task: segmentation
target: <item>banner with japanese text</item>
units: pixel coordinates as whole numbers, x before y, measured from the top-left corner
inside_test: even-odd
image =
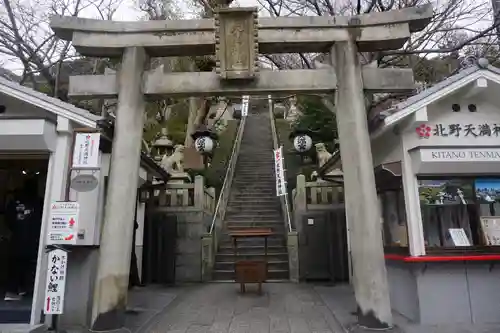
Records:
[[[274,151],[275,170],[276,184],[276,190],[277,196],[287,195],[285,194],[287,193],[286,186],[286,182],[284,174],[283,153],[283,148],[282,146],[275,150]]]

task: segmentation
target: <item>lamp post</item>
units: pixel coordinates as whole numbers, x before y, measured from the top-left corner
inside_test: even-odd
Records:
[[[162,159],[164,155],[171,155],[174,149],[174,143],[169,137],[167,128],[163,127],[161,130],[161,134],[159,138],[154,142],[152,146],[155,150],[155,155],[154,157],[155,161],[159,163]]]
[[[213,155],[213,149],[217,146],[218,135],[204,124],[201,124],[197,129],[191,136],[194,141],[194,146],[197,151],[203,156],[203,161],[205,166],[207,166],[209,160]]]

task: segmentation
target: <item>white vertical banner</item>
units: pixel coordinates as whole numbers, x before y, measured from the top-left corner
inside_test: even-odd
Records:
[[[287,195],[286,194],[286,183],[284,174],[283,155],[283,148],[281,145],[278,149],[274,150],[275,171],[276,183],[276,190],[277,196]]]
[[[65,293],[66,275],[68,260],[68,253],[60,249],[50,251],[48,257],[47,278],[45,288],[44,309],[44,313],[53,315],[56,314],[63,314]]]
[[[243,97],[242,95],[242,106],[241,113],[242,117],[244,117],[248,116],[249,102],[249,97],[248,95],[244,95]]]

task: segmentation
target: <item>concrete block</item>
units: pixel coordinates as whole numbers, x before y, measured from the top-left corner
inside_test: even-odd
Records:
[[[295,231],[287,233],[287,245],[289,261],[289,274],[291,282],[299,282],[299,252],[298,233]]]
[[[433,325],[438,324],[467,323],[471,323],[471,315],[467,282],[465,267],[462,263],[449,263],[445,264],[439,263],[437,264],[427,264],[426,270],[422,269],[416,271],[420,311],[420,318],[421,324],[429,324]]]

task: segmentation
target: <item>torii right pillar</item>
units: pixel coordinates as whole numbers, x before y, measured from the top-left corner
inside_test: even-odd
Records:
[[[387,277],[381,233],[380,214],[376,190],[370,141],[368,129],[362,73],[354,35],[351,40],[336,43],[331,50],[332,64],[335,64],[337,81],[336,101],[337,107],[336,115],[344,177],[346,210],[352,257],[353,276],[352,283],[354,288],[357,307],[359,328],[378,329],[390,329],[393,325]]]

